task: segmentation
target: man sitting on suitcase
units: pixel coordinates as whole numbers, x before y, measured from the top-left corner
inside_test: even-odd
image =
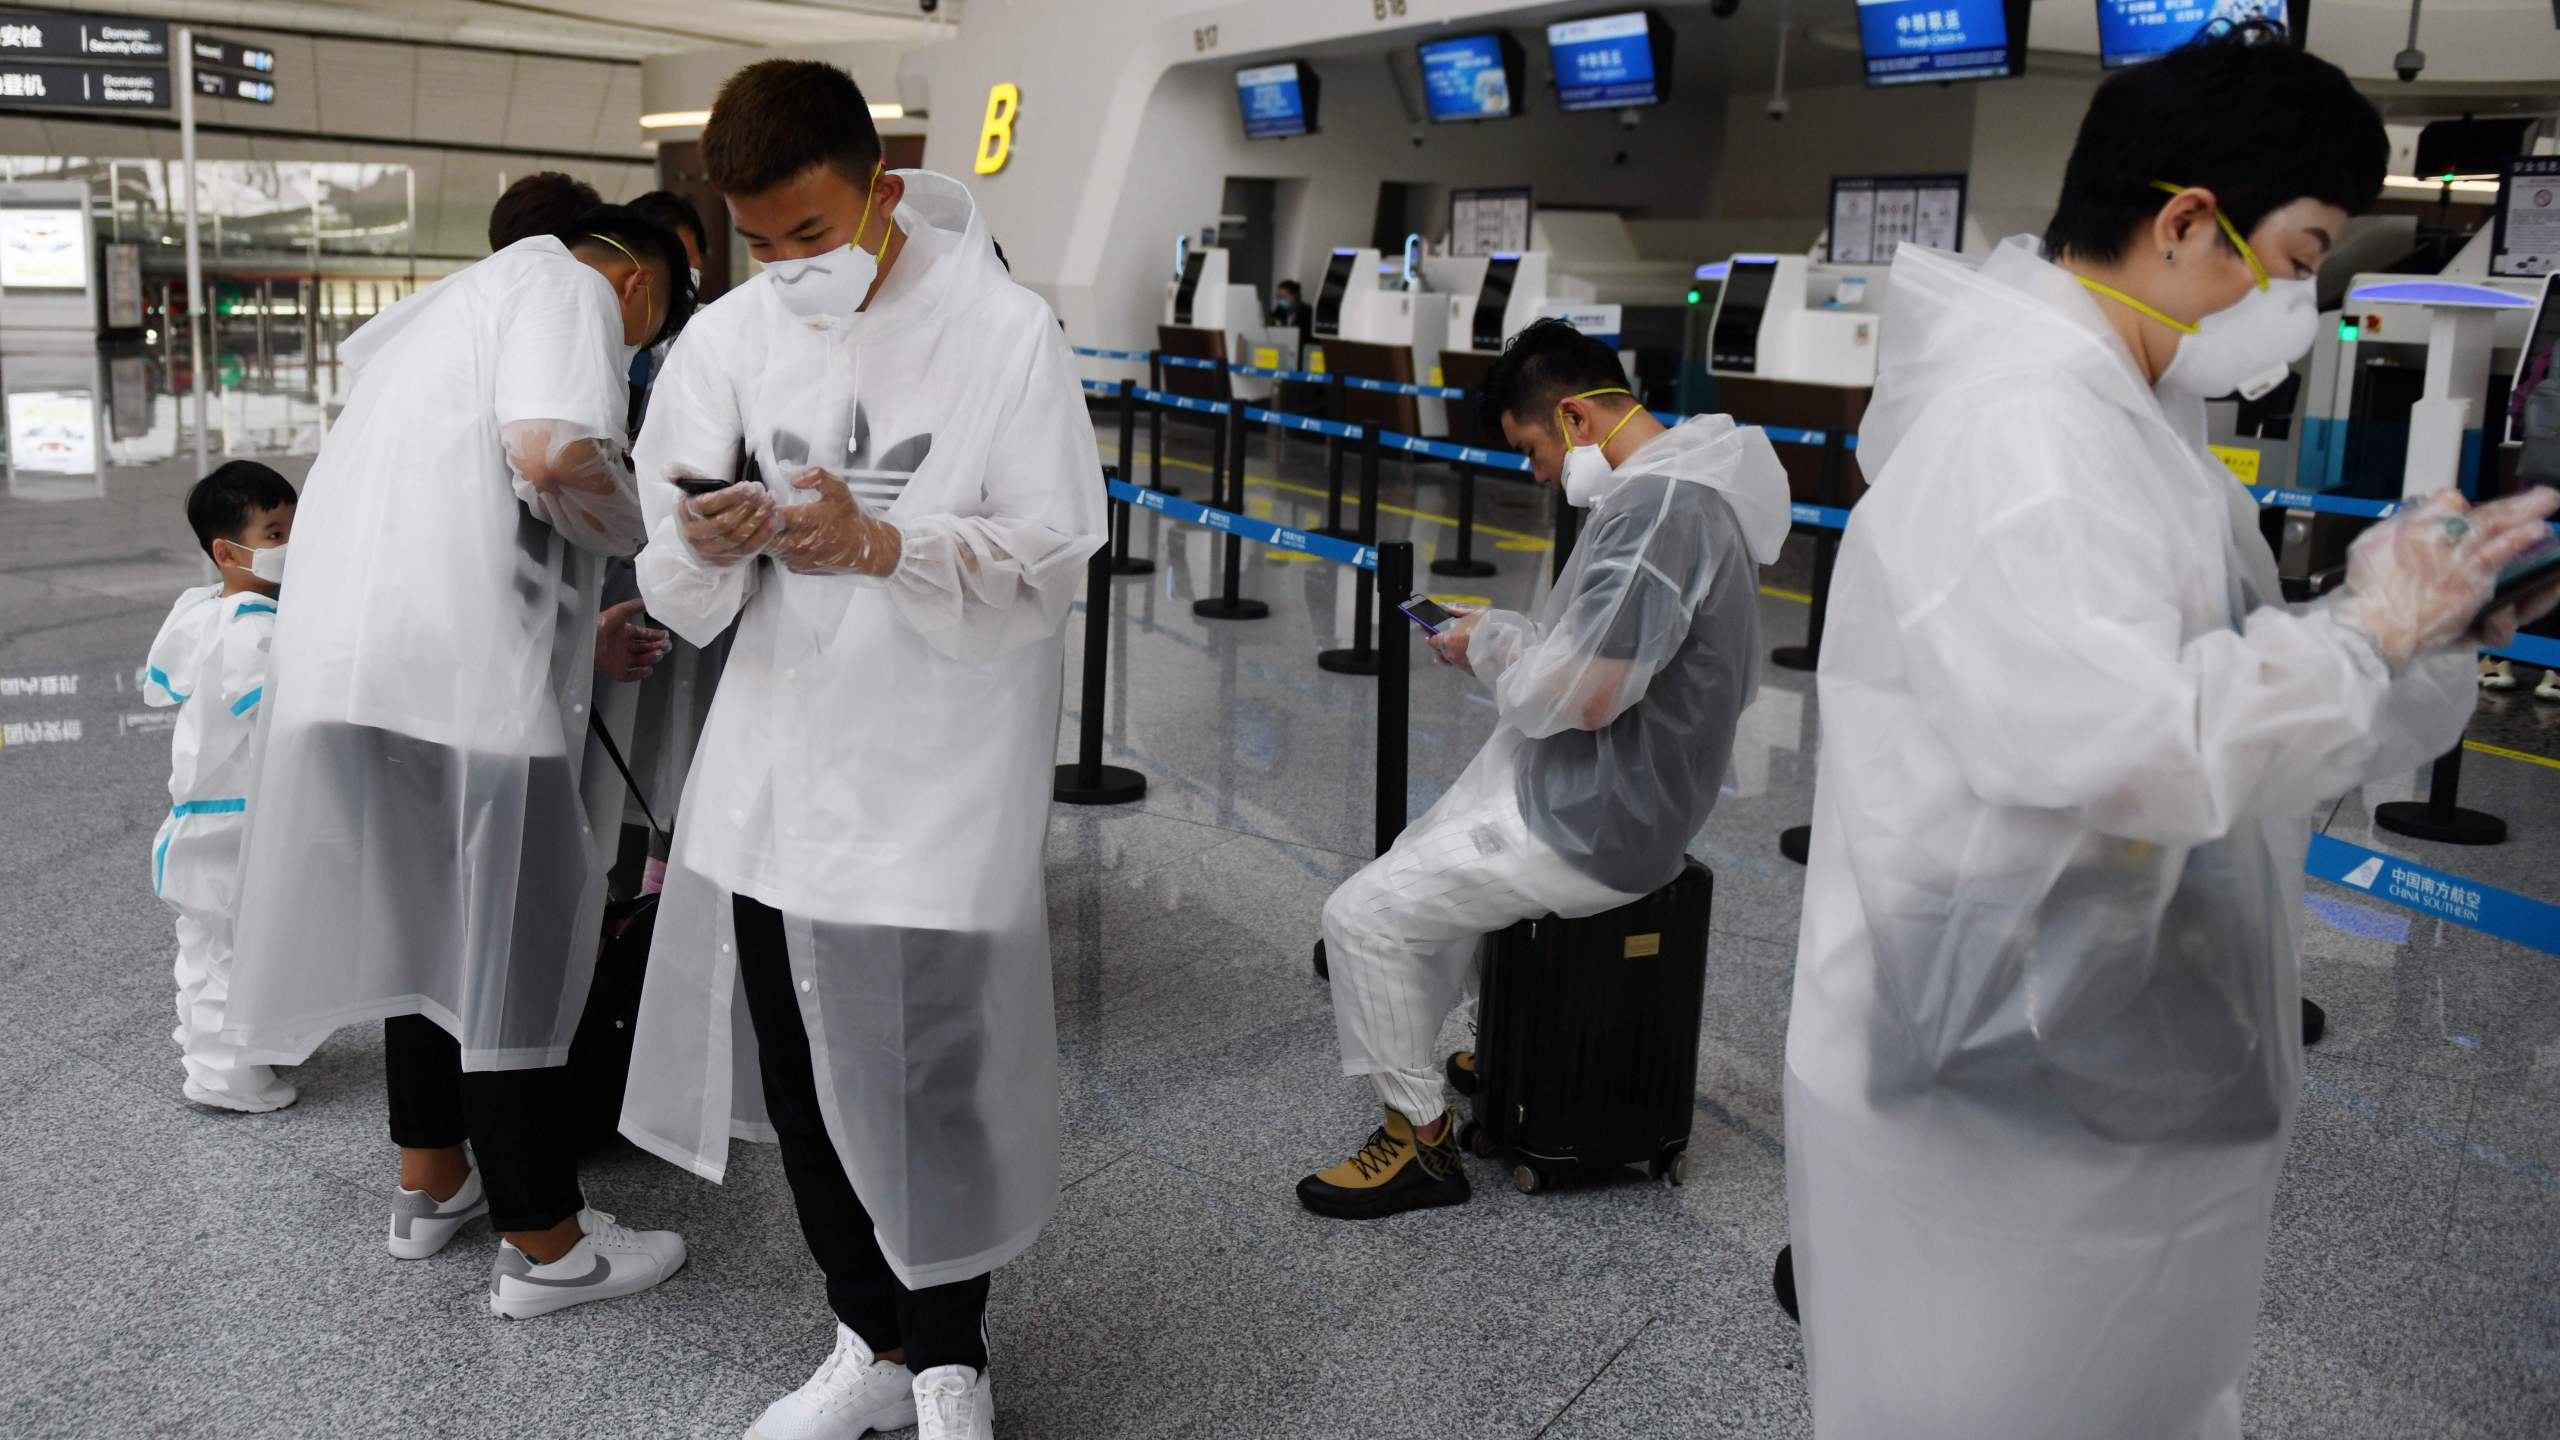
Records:
[[[1494,734],[1448,794],[1327,900],[1322,920],[1344,1073],[1373,1077],[1388,1113],[1351,1159],[1299,1182],[1300,1201],[1318,1214],[1364,1219],[1468,1199],[1431,1050],[1448,1013],[1472,984],[1479,941],[1526,918],[1591,916],[1625,905],[1672,880],[1719,793],[1739,716],[1754,696],[1760,650],[1757,569],[1774,560],[1790,525],[1788,482],[1764,435],[1706,415],[1667,429],[1637,403],[1609,346],[1549,319],[1514,337],[1484,382],[1479,413],[1529,459],[1534,477],[1589,513],[1569,565],[1534,617],[1498,609],[1466,614],[1429,641],[1438,657],[1489,684],[1499,717]]]

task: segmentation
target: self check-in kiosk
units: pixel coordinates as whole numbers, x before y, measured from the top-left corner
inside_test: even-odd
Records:
[[[1267,328],[1255,288],[1230,281],[1231,252],[1220,246],[1192,246],[1186,237],[1176,242],[1177,270],[1169,284],[1158,329],[1158,351],[1169,356],[1221,362],[1217,370],[1178,366],[1163,367],[1160,384],[1172,393],[1222,400],[1230,398],[1230,384],[1223,362],[1245,360],[1248,351]],[[1270,395],[1270,381],[1246,377],[1233,382],[1232,394],[1259,401]]]
[[[1406,384],[1438,384],[1449,309],[1425,288],[1430,282],[1419,247],[1409,242],[1403,257],[1389,267],[1374,247],[1338,247],[1330,253],[1316,302],[1312,332],[1329,373]],[[1344,419],[1429,437],[1442,437],[1448,434],[1447,405],[1439,399],[1353,390],[1344,396]]]
[[[1716,379],[1717,405],[1745,422],[1854,433],[1874,384],[1888,278],[1885,266],[1819,264],[1793,255],[1736,255],[1728,263],[1708,328],[1709,371]],[[1844,468],[1842,494],[1825,493],[1822,455],[1808,446],[1783,446],[1779,448],[1796,500],[1845,506],[1863,492],[1864,482],[1853,466]]]

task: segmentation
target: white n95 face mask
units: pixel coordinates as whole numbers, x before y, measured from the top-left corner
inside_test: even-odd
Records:
[[[251,568],[252,575],[260,580],[279,585],[284,578],[287,558],[287,545],[280,544],[275,546],[251,551]]]
[[[870,190],[851,242],[816,256],[766,262],[763,267],[784,307],[800,319],[821,323],[840,323],[856,314],[878,277],[878,258],[860,246],[881,171],[876,163]]]
[[[1607,492],[1614,470],[1605,457],[1605,447],[1636,413],[1633,408],[1597,443],[1585,446],[1572,446],[1567,432],[1560,404],[1557,416],[1559,434],[1567,437],[1567,448],[1561,466],[1561,484],[1567,503],[1578,509],[1590,509]],[[1633,394],[1624,388],[1606,388],[1579,393],[1568,398],[1583,399],[1612,394]]]
[[[2309,351],[2317,335],[2318,321],[2314,283],[2311,279],[2272,280],[2265,289],[2251,289],[2239,303],[2201,318],[2194,334],[2184,335],[2157,384],[2207,400],[2235,393],[2254,401],[2282,382],[2291,364]]]

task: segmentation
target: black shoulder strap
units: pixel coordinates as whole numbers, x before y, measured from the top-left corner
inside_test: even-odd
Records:
[[[588,714],[590,731],[602,744],[607,755],[642,810],[654,833],[672,850],[671,836],[656,819],[639,785],[599,713],[600,707],[590,704]]]

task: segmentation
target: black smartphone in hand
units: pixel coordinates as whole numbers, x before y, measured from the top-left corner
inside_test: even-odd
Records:
[[[1428,634],[1437,635],[1448,629],[1459,617],[1427,597],[1417,595],[1399,603],[1397,608]]]
[[[689,496],[705,496],[739,483],[736,479],[720,479],[705,477],[681,476],[674,478],[674,483]]]

